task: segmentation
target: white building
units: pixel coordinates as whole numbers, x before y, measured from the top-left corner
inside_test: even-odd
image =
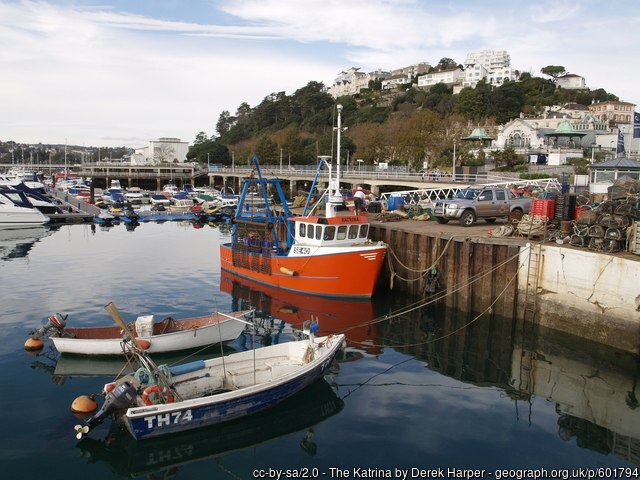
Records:
[[[404,74],[396,74],[382,81],[382,89],[387,90],[399,88],[402,85],[411,85],[411,76]]]
[[[502,85],[506,81],[512,81],[517,80],[517,76],[510,64],[510,55],[505,51],[484,50],[477,52],[469,52],[465,60],[465,78],[459,90],[465,87],[475,88],[478,82],[483,79],[491,85],[498,86]],[[454,93],[457,93],[454,89]]]
[[[182,142],[179,138],[165,137],[161,137],[155,140],[150,140],[148,146],[136,149],[131,158],[132,164],[144,164],[167,163],[183,163],[187,161],[188,146],[188,142]]]
[[[389,72],[378,70],[368,73],[360,72],[358,67],[352,67],[346,71],[340,72],[339,76],[334,81],[333,85],[329,88],[329,92],[332,97],[337,98],[344,95],[354,95],[360,93],[361,90],[369,87],[369,82],[372,80],[383,80],[391,76]]]
[[[443,83],[449,85],[449,86],[461,83],[464,78],[464,72],[458,67],[452,69],[429,73],[418,77],[418,87],[425,88],[429,88],[439,83]]]
[[[585,78],[581,76],[573,74],[567,74],[557,78],[556,83],[557,86],[566,89],[586,89]]]

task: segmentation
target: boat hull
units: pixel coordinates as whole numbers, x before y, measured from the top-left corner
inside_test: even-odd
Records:
[[[386,247],[382,245],[363,246],[346,249],[341,247],[316,249],[309,255],[302,254],[298,256],[266,254],[248,251],[240,254],[247,257],[238,262],[237,253],[234,259],[233,244],[227,243],[220,246],[221,269],[265,285],[273,286],[290,291],[321,296],[351,298],[370,298],[374,292],[386,253]],[[305,247],[301,252],[312,251]]]
[[[132,436],[138,440],[176,433],[202,427],[211,426],[243,417],[265,410],[278,404],[319,380],[330,366],[344,341],[344,335],[318,338],[313,349],[318,352],[312,361],[299,367],[293,372],[278,376],[269,381],[263,381],[241,389],[180,402],[142,407],[129,408],[121,419]],[[274,352],[273,358],[281,356],[289,344],[280,344],[262,348]],[[241,354],[234,354],[228,357],[236,357],[243,354],[249,361],[255,351],[248,351]],[[174,377],[173,381],[178,386],[180,379]],[[259,361],[257,365],[262,366],[268,363]],[[219,363],[222,359],[213,359]],[[308,343],[304,341],[295,343]]]
[[[190,328],[163,334],[156,334],[149,336],[140,336],[136,338],[149,341],[150,346],[147,350],[148,353],[162,353],[197,348],[222,342],[232,341],[240,335],[244,329],[244,323],[231,319],[223,319],[209,325]],[[82,355],[123,355],[122,337],[119,327],[88,327],[84,330],[103,330],[105,335],[112,335],[111,338],[71,338],[63,336],[57,337],[52,335],[51,339],[55,347],[60,353]],[[69,335],[84,329],[78,328],[76,329],[64,329]]]

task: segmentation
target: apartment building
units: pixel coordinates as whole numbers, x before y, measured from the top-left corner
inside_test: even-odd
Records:
[[[352,67],[346,71],[342,71],[334,81],[333,85],[329,89],[329,93],[332,97],[337,98],[344,95],[354,95],[359,93],[364,88],[368,88],[370,80],[385,80],[391,76],[390,72],[386,72],[379,69],[373,72],[366,73],[358,71],[361,70],[356,67]]]

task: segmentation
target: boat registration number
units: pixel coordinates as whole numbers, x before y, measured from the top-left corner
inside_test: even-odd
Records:
[[[185,411],[171,412],[164,414],[152,415],[143,418],[147,423],[147,427],[150,429],[157,428],[174,424],[189,422],[193,420],[191,408]]]
[[[307,247],[302,247],[297,246],[293,247],[293,252],[296,254],[304,255],[308,255],[311,253],[311,249]]]

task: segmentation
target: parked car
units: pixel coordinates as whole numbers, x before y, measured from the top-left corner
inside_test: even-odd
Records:
[[[452,199],[438,200],[434,204],[433,214],[439,223],[446,224],[450,219],[455,219],[465,226],[472,226],[479,217],[489,223],[493,223],[499,217],[505,217],[511,214],[520,215],[529,212],[532,202],[532,197],[516,197],[509,189],[501,187],[472,186],[459,191]]]

